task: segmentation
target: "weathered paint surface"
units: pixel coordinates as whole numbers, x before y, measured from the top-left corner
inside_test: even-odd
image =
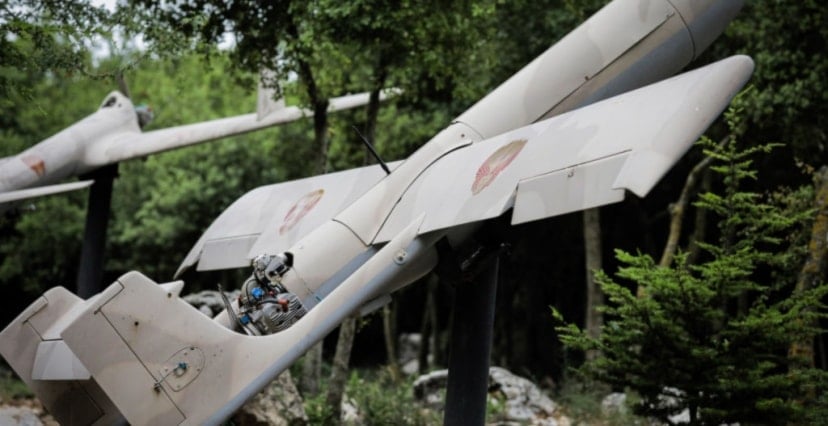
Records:
[[[5,202],[76,189],[75,187],[54,187],[47,191],[26,192],[21,190],[49,185],[69,177],[80,175],[110,164],[248,132],[296,120],[312,115],[311,111],[297,107],[285,107],[283,102],[273,102],[274,107],[265,106],[267,113],[263,115],[255,113],[145,132],[141,131],[136,110],[130,100],[118,92],[112,92],[106,97],[99,110],[69,127],[17,155],[0,162],[0,196]],[[331,99],[331,111],[353,108],[368,103],[368,93],[364,93]]]
[[[182,269],[198,263],[201,269],[241,266],[257,251],[291,250],[295,264],[281,282],[307,305],[308,313],[290,328],[274,335],[253,337],[230,331],[223,320],[213,322],[178,298],[180,285],[159,285],[135,271],[126,275],[89,301],[44,296],[0,334],[0,352],[63,417],[60,421],[73,424],[72,413],[62,409],[71,391],[63,383],[32,380],[32,357],[45,340],[62,340],[72,353],[41,350],[67,358],[77,357],[92,377],[84,382],[82,374],[72,382],[89,387],[96,410],[81,408],[85,423],[122,414],[132,424],[219,424],[348,316],[431,270],[437,262],[434,246],[440,239],[461,240],[479,223],[513,208],[514,224],[621,200],[626,189],[643,197],[725,107],[752,74],[753,62],[739,55],[647,87],[640,87],[669,76],[700,52],[697,48],[720,33],[733,14],[709,13],[741,6],[739,1],[717,0],[616,0],[475,105],[404,162],[396,164],[388,177],[375,166],[260,188],[246,195],[218,218],[185,259]],[[566,72],[558,72],[561,64],[573,64]]]

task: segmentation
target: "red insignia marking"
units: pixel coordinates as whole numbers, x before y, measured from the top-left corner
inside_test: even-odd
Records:
[[[36,173],[38,177],[43,177],[46,171],[45,167],[45,163],[42,159],[35,155],[30,154],[23,156],[22,155],[21,159],[32,171]]]
[[[516,158],[527,142],[527,139],[518,139],[507,144],[501,147],[488,157],[484,163],[479,168],[476,173],[475,179],[471,189],[475,196],[488,186],[501,172],[507,168],[512,161]]]
[[[283,223],[279,229],[279,234],[282,235],[290,230],[305,216],[314,208],[321,199],[324,194],[324,190],[322,188],[317,190],[311,191],[295,202],[283,219]]]

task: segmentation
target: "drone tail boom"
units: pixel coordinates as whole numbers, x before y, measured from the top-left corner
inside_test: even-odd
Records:
[[[360,308],[396,289],[403,282],[409,281],[412,268],[419,270],[435,241],[430,237],[417,237],[423,218],[419,217],[379,250],[290,328],[268,336],[249,336],[235,332],[212,320],[178,297],[183,283],[158,284],[138,272],[126,273],[101,293],[85,301],[61,288],[52,289],[34,303],[0,334],[0,351],[61,424],[110,424],[127,421],[133,424],[220,424],[348,316],[356,314]]]
[[[84,301],[64,288],[56,287],[48,291],[34,302],[0,333],[0,352],[15,372],[37,396],[53,417],[62,425],[116,424],[124,422],[120,412],[74,354],[68,348],[59,334],[68,323],[91,302]]]

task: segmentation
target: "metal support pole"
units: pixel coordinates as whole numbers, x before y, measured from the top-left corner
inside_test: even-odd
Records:
[[[451,334],[451,347],[444,419],[444,426],[465,425],[483,425],[485,421],[490,358],[493,332],[495,302],[500,256],[496,254],[471,281],[458,285],[453,306],[454,319]]]
[[[77,295],[85,299],[100,292],[102,287],[104,255],[108,223],[110,212],[113,183],[118,174],[118,163],[99,168],[83,178],[95,179],[90,189],[82,250],[77,281]]]

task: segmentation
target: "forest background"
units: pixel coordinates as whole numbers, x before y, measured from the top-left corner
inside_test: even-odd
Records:
[[[276,2],[269,6],[196,0],[172,12],[150,1],[133,1],[113,11],[79,2],[9,2],[0,8],[0,157],[17,153],[93,112],[122,74],[136,104],[149,103],[156,115],[148,130],[250,112],[255,108],[257,69],[272,68],[288,101],[319,108],[329,96],[399,86],[403,93],[376,109],[358,109],[316,118],[122,164],[115,185],[106,251],[105,284],[130,270],[138,270],[159,282],[169,281],[186,253],[214,218],[235,199],[256,186],[364,165],[367,156],[353,125],[369,135],[386,161],[405,158],[456,116],[604,5],[604,0],[496,1],[424,2],[390,5],[376,1]],[[811,187],[815,172],[826,164],[828,96],[828,11],[818,0],[748,0],[740,15],[690,69],[741,52],[756,60],[756,72],[737,102],[741,112],[739,143],[746,147],[773,142],[783,145],[754,160],[760,178],[744,182],[752,192],[770,194]],[[558,341],[551,305],[569,322],[583,325],[597,298],[588,296],[583,214],[575,213],[497,231],[512,247],[502,265],[498,290],[492,363],[540,381],[561,382],[584,354],[567,349]],[[0,216],[0,327],[7,323],[44,290],[55,285],[75,287],[87,196],[81,192],[39,199]],[[599,226],[599,266],[611,275],[619,268],[613,254],[616,248],[660,258],[670,231],[670,205],[678,200],[688,174],[705,156],[694,147],[644,200],[631,195],[622,203],[601,208]],[[390,316],[393,334],[431,329],[438,338],[432,348],[435,365],[445,364],[453,289],[428,277],[396,294]],[[377,314],[361,322],[353,347],[352,366],[388,363],[383,339],[383,319]],[[234,270],[209,273],[186,272],[187,292],[239,285],[249,272]],[[689,204],[679,245],[686,249],[692,236],[716,240],[716,224],[705,224],[706,212]],[[805,220],[789,237],[799,244],[800,263],[804,263],[812,221]],[[722,140],[733,130],[720,120],[706,133],[712,141]],[[826,369],[825,335],[815,341],[815,364]],[[703,191],[720,189],[721,184],[707,172],[699,180]],[[325,342],[325,359],[332,357],[337,334],[333,333]],[[801,211],[814,208],[806,199]]]

